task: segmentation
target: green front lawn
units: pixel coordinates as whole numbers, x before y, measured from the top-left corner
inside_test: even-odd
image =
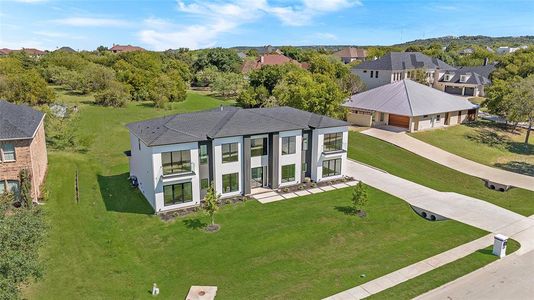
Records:
[[[465,257],[445,265],[388,289],[367,298],[367,300],[380,299],[412,299],[417,296],[425,293],[472,272],[487,265],[492,262],[496,261],[498,257],[492,254],[492,246],[479,250]],[[518,242],[510,239],[507,248],[507,253],[510,254],[518,250],[520,246]]]
[[[356,132],[349,132],[349,157],[362,162],[382,169],[392,174],[420,184],[443,192],[455,192],[490,202],[529,217],[534,214],[534,192],[518,188],[514,188],[504,193],[489,189],[485,187],[482,180],[448,168],[384,141]]]
[[[512,134],[509,130],[501,125],[486,121],[480,121],[474,123],[450,127],[444,129],[440,129],[415,133],[411,134],[411,136],[445,150],[468,159],[490,166],[504,169],[510,171],[524,174],[534,176],[534,137],[531,138],[528,146],[524,144],[524,140],[526,132],[524,129],[517,133]]]
[[[103,108],[86,103],[80,105],[80,116],[76,123],[77,134],[90,137],[91,145],[86,153],[49,151],[48,203],[44,206],[50,226],[47,244],[41,252],[45,268],[44,278],[25,289],[25,297],[31,299],[129,299],[152,298],[148,292],[155,281],[161,289],[160,299],[183,298],[191,285],[215,285],[219,286],[218,299],[269,299],[321,298],[355,286],[482,236],[485,232],[454,221],[430,222],[418,217],[404,201],[374,189],[369,190],[368,218],[362,219],[344,213],[352,195],[350,188],[263,205],[255,201],[223,208],[215,219],[222,227],[220,232],[210,234],[198,229],[209,220],[205,215],[190,216],[167,223],[152,215],[150,206],[128,182],[128,161],[123,152],[130,148],[126,123],[173,113],[216,107],[226,103],[202,95],[190,94],[186,102],[175,104],[173,110],[157,110],[146,103],[132,103],[125,109]],[[74,195],[74,177],[77,169],[80,177],[80,202],[76,203]]]

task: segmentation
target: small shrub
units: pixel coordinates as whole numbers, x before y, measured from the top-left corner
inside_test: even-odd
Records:
[[[310,183],[311,182],[311,178],[309,177],[305,177],[304,179],[304,183]]]
[[[283,192],[286,193],[290,192],[289,191],[289,188],[285,187],[284,189],[283,187]]]
[[[368,200],[367,191],[367,187],[361,180],[354,188],[352,196],[352,201],[354,212],[357,213],[364,212],[363,209],[367,204]]]
[[[233,202],[229,199],[226,199],[225,202],[225,204],[230,204]]]
[[[299,185],[298,188],[299,190],[303,190],[304,188],[304,186],[303,185]]]
[[[317,183],[313,182],[311,183],[311,187],[315,188],[316,186],[317,188]]]

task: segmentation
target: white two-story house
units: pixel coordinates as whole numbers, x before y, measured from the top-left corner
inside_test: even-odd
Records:
[[[439,79],[449,70],[455,70],[456,68],[447,64],[439,59],[428,56],[418,52],[391,52],[375,60],[371,60],[365,61],[358,65],[352,68],[352,72],[358,76],[365,84],[368,90],[381,86],[406,79],[414,79],[416,70],[424,70],[429,83],[433,83],[436,77]],[[437,75],[433,73],[438,72]]]
[[[259,187],[268,187],[274,189],[301,183],[307,177],[317,182],[327,179],[334,179],[343,176],[347,154],[348,128],[346,122],[288,107],[242,109],[234,107],[221,107],[213,110],[171,116],[128,124],[131,142],[130,175],[137,178],[138,187],[156,212],[160,212],[198,205],[211,183],[222,198],[250,194],[252,189]]]

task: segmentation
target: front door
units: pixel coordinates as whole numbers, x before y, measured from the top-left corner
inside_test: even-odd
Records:
[[[263,185],[263,167],[259,167],[255,168],[252,168],[251,171],[251,188],[260,187],[264,186]]]

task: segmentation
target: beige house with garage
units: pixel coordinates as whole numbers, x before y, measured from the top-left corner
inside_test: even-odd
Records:
[[[353,125],[369,127],[392,126],[403,128],[409,132],[445,127],[475,120],[478,112],[478,105],[473,104],[462,97],[446,93],[408,79],[400,80],[353,96],[342,105],[348,108],[347,121]]]

